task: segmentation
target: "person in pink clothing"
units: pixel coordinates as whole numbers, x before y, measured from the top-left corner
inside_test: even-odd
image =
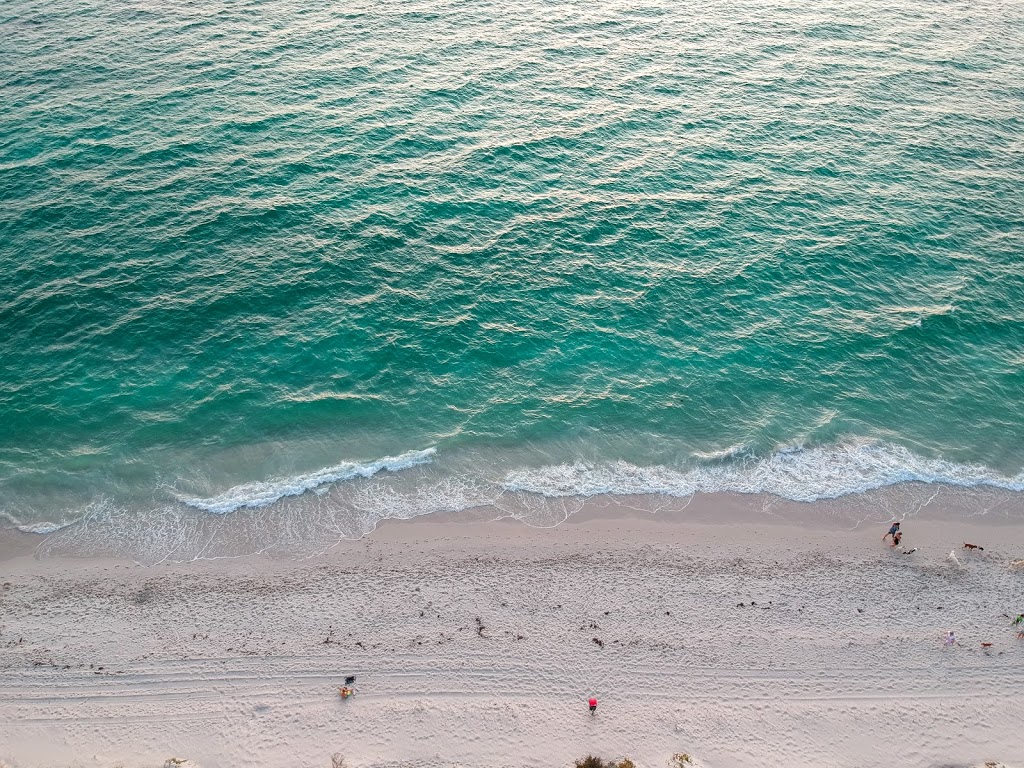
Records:
[[[598,703],[596,698],[592,696],[589,699],[589,710],[592,716],[595,713]]]

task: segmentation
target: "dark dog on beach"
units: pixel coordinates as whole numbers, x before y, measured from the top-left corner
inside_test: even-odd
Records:
[[[980,551],[984,551],[984,548],[978,545],[964,542],[963,548],[967,549],[972,550],[976,549]]]

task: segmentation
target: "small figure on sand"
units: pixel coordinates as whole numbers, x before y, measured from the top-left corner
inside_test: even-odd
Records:
[[[945,646],[950,647],[954,646],[957,642],[956,637],[954,631],[950,630],[947,634],[945,638]]]
[[[883,541],[887,538],[891,536],[895,538],[898,533],[900,529],[900,522],[893,522],[888,532],[882,537]]]
[[[984,551],[984,547],[975,544],[964,542],[963,549]]]
[[[357,678],[353,675],[345,677],[345,685],[338,689],[340,697],[344,700],[352,696],[355,692],[354,685]]]
[[[589,710],[591,715],[595,714],[598,702],[596,698],[592,696],[589,699]]]
[[[890,546],[893,548],[900,546],[901,541],[902,537],[902,533],[898,531],[893,534],[892,538],[892,542]]]

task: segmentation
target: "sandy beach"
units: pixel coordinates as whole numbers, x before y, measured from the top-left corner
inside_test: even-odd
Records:
[[[176,756],[199,766],[329,766],[336,752],[355,768],[394,766],[567,766],[589,753],[659,768],[681,751],[710,768],[769,766],[949,766],[1023,765],[1024,641],[1016,640],[1010,617],[1024,610],[1024,571],[1011,563],[1024,556],[1024,525],[982,517],[968,522],[925,512],[904,523],[906,556],[880,541],[885,525],[827,521],[808,527],[795,518],[812,506],[792,504],[793,516],[755,516],[763,499],[707,496],[684,513],[640,513],[621,500],[592,499],[564,525],[546,529],[464,515],[388,523],[363,540],[344,542],[323,555],[299,561],[252,557],[146,567],[120,560],[33,557],[23,550],[28,538],[6,542],[0,587],[0,765],[150,768]],[[356,675],[356,695],[343,702],[336,692],[346,675]],[[959,645],[944,647],[946,631],[955,630]],[[591,694],[600,700],[594,717],[586,709]],[[982,544],[985,551],[962,550],[963,541]]]

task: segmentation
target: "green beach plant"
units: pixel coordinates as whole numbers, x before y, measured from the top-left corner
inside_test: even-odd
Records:
[[[609,760],[604,760],[596,756],[590,755],[575,761],[575,768],[636,768],[635,763],[628,758],[623,758],[619,761]]]

